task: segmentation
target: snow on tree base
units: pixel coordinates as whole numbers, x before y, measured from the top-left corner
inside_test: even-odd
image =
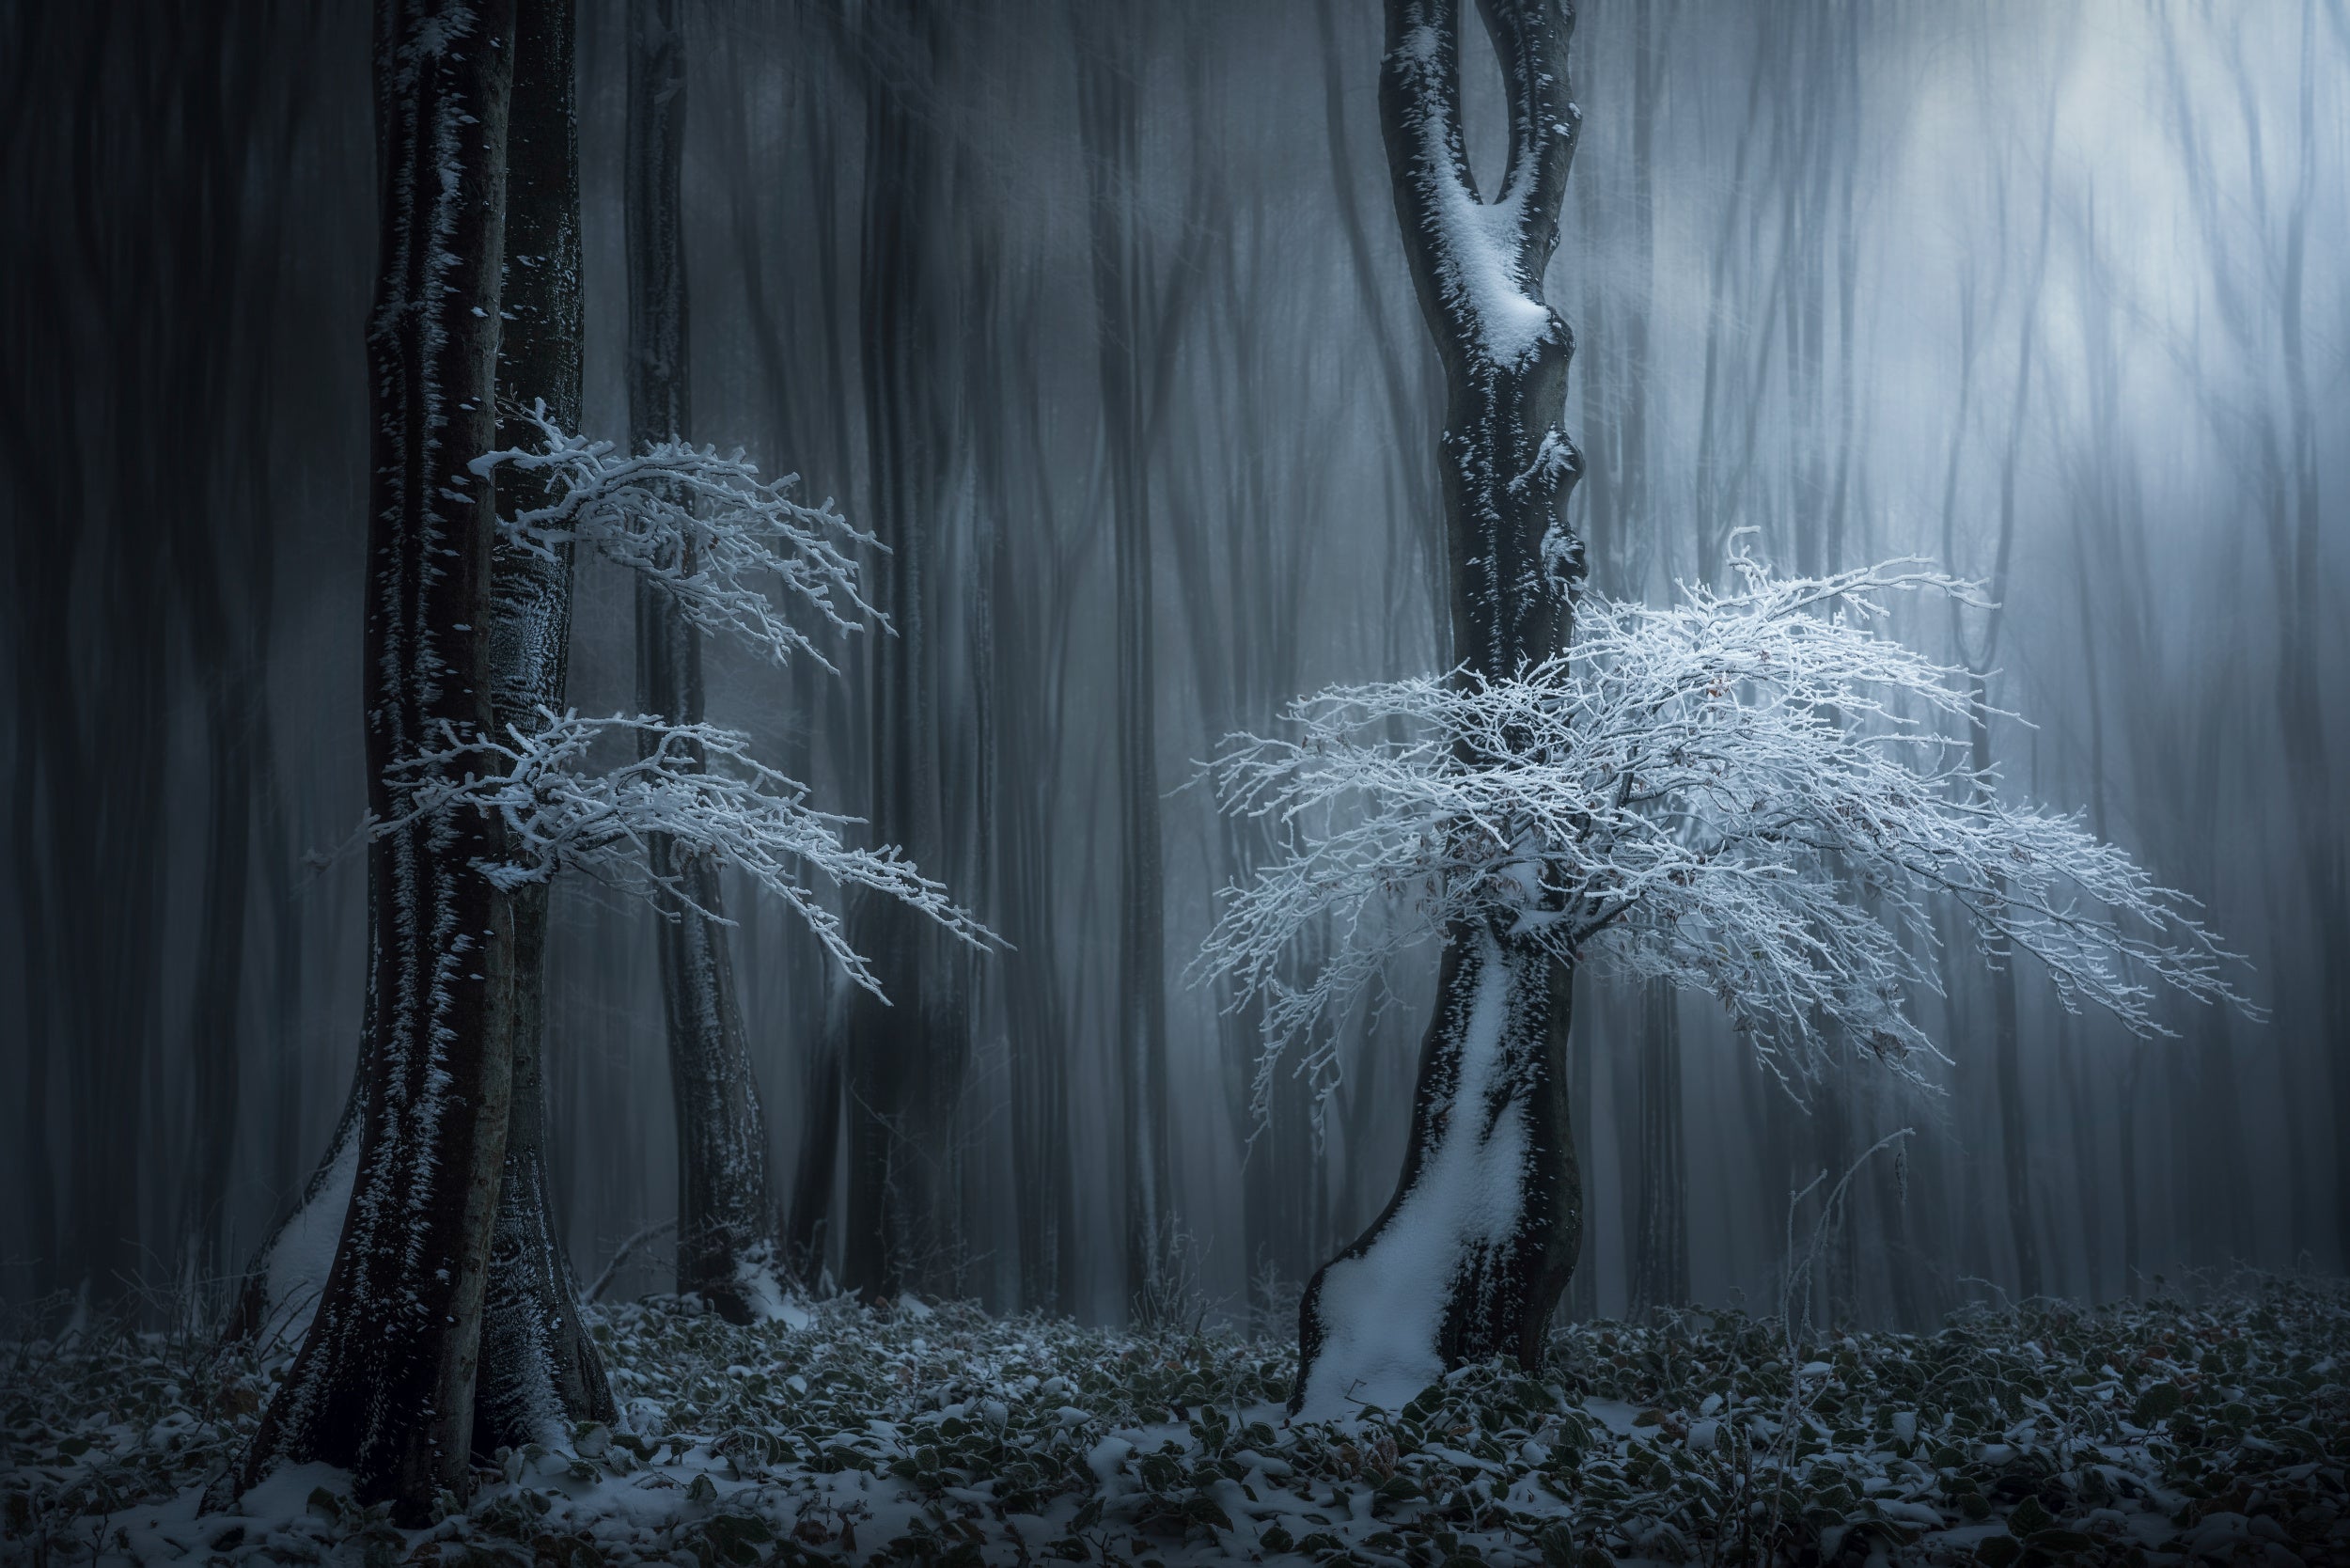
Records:
[[[564,1447],[508,1452],[468,1503],[426,1530],[402,1531],[350,1498],[337,1471],[283,1470],[227,1513],[198,1514],[204,1485],[234,1460],[286,1359],[214,1358],[204,1340],[117,1332],[59,1343],[15,1335],[0,1341],[8,1463],[0,1471],[0,1562],[286,1561],[796,1562],[805,1561],[1439,1562],[1462,1554],[1489,1563],[2193,1561],[2350,1562],[2350,1285],[2255,1278],[2195,1305],[2169,1299],[2089,1312],[2056,1304],[1962,1313],[1935,1335],[1856,1334],[1812,1342],[1792,1371],[1776,1324],[1700,1312],[1653,1329],[1598,1323],[1560,1331],[1539,1380],[1499,1364],[1464,1369],[1390,1415],[1283,1427],[1292,1347],[1207,1336],[1134,1336],[943,1306],[919,1316],[822,1305],[808,1330],[740,1326],[659,1300],[609,1309],[594,1325],[624,1414],[621,1431],[585,1426]]]

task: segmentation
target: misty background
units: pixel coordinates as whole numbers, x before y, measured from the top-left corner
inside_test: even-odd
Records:
[[[1920,1135],[1859,1175],[1820,1280],[1836,1316],[1906,1325],[2000,1291],[2113,1298],[2186,1269],[2338,1267],[2350,1261],[2350,898],[2341,781],[2350,228],[2350,12],[2337,0],[1924,7],[1585,0],[1573,50],[1584,130],[1546,293],[1578,335],[1566,421],[1589,464],[1570,506],[1602,592],[1661,599],[1676,579],[1724,581],[1741,550],[1806,572],[1916,554],[1993,585],[2001,616],[1904,609],[1899,634],[1986,679],[1992,754],[2012,790],[2071,809],[2208,908],[2268,1022],[2178,1004],[2159,1043],[2063,1011],[2029,962],[2003,980],[1958,950],[1920,1018],[1951,1058],[1928,1097],[1859,1065],[1796,1106],[1703,998],[1580,980],[1571,1073],[1589,1212],[1568,1312],[1612,1315],[1679,1301],[1775,1305],[1790,1192],[1904,1125]],[[910,1008],[926,1043],[898,1085],[923,1293],[1122,1319],[1120,1018],[1139,973],[1119,951],[1138,800],[1120,785],[1113,513],[1152,540],[1141,657],[1152,715],[1164,998],[1173,1214],[1210,1315],[1286,1332],[1303,1278],[1377,1212],[1394,1181],[1434,962],[1389,976],[1397,1005],[1362,1022],[1321,1129],[1293,1084],[1250,1144],[1251,1025],[1184,972],[1252,841],[1184,782],[1219,739],[1318,685],[1431,669],[1440,376],[1401,258],[1376,118],[1377,10],[1350,0],[1102,6],[974,0],[952,6],[688,6],[686,205],[696,429],[869,525],[882,512],[924,531],[925,764],[910,847],[1013,947],[942,964]],[[376,235],[366,7],[19,7],[0,34],[0,450],[7,715],[0,727],[0,1294],[220,1291],[321,1154],[351,1082],[364,984],[360,625],[368,452],[362,339]],[[548,1042],[550,1173],[580,1277],[676,1209],[676,1156],[649,909],[576,877],[556,885]],[[839,1124],[877,1091],[845,1057],[848,1000],[809,938],[744,884],[728,902],[786,1234],[813,1280],[840,1259]],[[869,813],[868,636],[785,675],[713,651],[711,717],[748,730],[828,808]],[[624,433],[620,7],[581,0],[589,433]],[[633,591],[616,568],[582,560],[572,694],[583,713],[632,706]],[[1462,52],[1479,172],[1499,165],[1498,74],[1480,46]],[[660,1247],[634,1253],[610,1294],[667,1288]],[[878,365],[908,397],[876,409]]]

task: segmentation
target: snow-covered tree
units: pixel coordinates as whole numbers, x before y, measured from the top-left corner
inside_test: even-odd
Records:
[[[1947,900],[1966,920],[1987,962],[2016,952],[2038,960],[2065,1006],[2098,1005],[2139,1035],[2165,1033],[2157,987],[2212,1004],[2244,1005],[2226,979],[2231,961],[2192,907],[2073,817],[2005,801],[1963,738],[1975,700],[1965,669],[1942,666],[1881,634],[1894,595],[1972,591],[1911,561],[1821,578],[1778,578],[1749,559],[1734,591],[1687,587],[1670,608],[1581,599],[1574,651],[1501,677],[1427,678],[1331,690],[1291,705],[1289,736],[1239,738],[1205,769],[1221,808],[1274,822],[1284,849],[1230,896],[1200,960],[1262,1001],[1267,1031],[1260,1090],[1284,1064],[1328,1082],[1338,1025],[1398,950],[1438,934],[1448,943],[1446,1005],[1430,1035],[1450,1058],[1418,1158],[1374,1240],[1324,1269],[1309,1307],[1318,1334],[1298,1385],[1302,1408],[1324,1416],[1361,1399],[1393,1408],[1466,1352],[1445,1319],[1488,1305],[1457,1299],[1527,1224],[1529,1182],[1523,1089],[1541,1055],[1525,1014],[1548,965],[1595,964],[1714,996],[1763,1062],[1799,1092],[1819,1078],[1831,1039],[1847,1041],[1903,1073],[1933,1050],[1907,1004],[1936,986],[1935,905]],[[1330,953],[1300,986],[1282,978],[1296,954],[1330,932]]]
[[[369,976],[349,1201],[300,1354],[261,1418],[243,1475],[248,1484],[284,1463],[320,1462],[352,1471],[363,1495],[395,1501],[404,1522],[423,1523],[436,1491],[465,1486],[472,1441],[476,1364],[510,1091],[511,906],[478,867],[503,854],[497,818],[453,808],[405,820],[368,844]],[[403,817],[399,766],[448,729],[480,733],[492,724],[491,571],[495,521],[494,488],[467,461],[493,444],[508,116],[515,65],[513,4],[402,0],[382,7],[375,58],[380,146],[381,262],[367,338],[373,438],[365,625],[366,738],[370,808],[384,820]]]
[[[1583,552],[1561,512],[1581,461],[1559,424],[1573,337],[1542,295],[1579,123],[1564,69],[1572,14],[1556,0],[1486,0],[1478,9],[1504,84],[1509,149],[1492,198],[1480,197],[1465,148],[1459,102],[1460,0],[1387,0],[1379,114],[1405,257],[1446,379],[1444,427],[1439,446],[1449,659],[1468,676],[1499,681],[1564,646],[1571,630],[1570,585],[1583,573]],[[1454,932],[1421,1057],[1402,1169],[1386,1212],[1309,1284],[1301,1306],[1301,1399],[1328,1383],[1323,1368],[1384,1365],[1357,1320],[1364,1294],[1348,1280],[1426,1294],[1432,1315],[1415,1326],[1396,1319],[1403,1348],[1378,1379],[1382,1395],[1436,1367],[1509,1351],[1532,1363],[1543,1321],[1572,1271],[1582,1233],[1561,1064],[1569,991],[1549,951],[1512,929]],[[1506,1235],[1468,1236],[1466,1215],[1424,1222],[1413,1205],[1451,1157],[1437,1141],[1450,1128],[1481,1144],[1493,1116],[1453,1117],[1465,1095],[1509,1110],[1513,1218]],[[1466,1051],[1470,1035],[1501,1043],[1498,1077],[1475,1078],[1496,1061]],[[1351,1369],[1337,1374],[1341,1390],[1366,1381]]]
[[[502,735],[444,716],[382,766],[384,794],[364,833],[371,846],[478,823],[500,850],[467,861],[469,875],[509,901],[544,887],[563,870],[581,870],[650,901],[667,917],[724,921],[708,899],[717,866],[732,866],[792,908],[851,980],[878,997],[881,985],[821,888],[876,892],[977,947],[994,936],[893,848],[853,845],[847,832],[857,821],[810,807],[804,787],[755,759],[749,736],[721,727],[647,714],[589,718],[541,705],[525,719],[508,715]],[[687,605],[743,604],[762,573],[822,615],[864,605],[844,544],[860,539],[836,513],[791,500],[792,477],[766,479],[747,459],[672,441],[634,455],[561,431],[540,409],[530,416],[540,441],[487,453],[469,467],[484,479],[513,469],[546,478],[549,501],[498,524],[504,542],[526,559],[587,542]],[[262,1280],[280,1313],[297,1313],[334,1239],[331,1202],[306,1200],[272,1252]],[[753,1318],[789,1315],[762,1231],[734,1255],[730,1285]],[[778,661],[808,647],[790,617],[771,604],[721,622]],[[312,1189],[326,1200],[351,1191],[360,1148],[350,1113]],[[649,570],[691,548],[696,571]],[[563,1280],[556,1306],[575,1311],[567,1268],[555,1260]],[[556,1379],[526,1380],[548,1410]]]
[[[540,1155],[539,1043],[546,886],[565,867],[584,867],[641,893],[718,955],[717,868],[732,863],[797,909],[854,980],[875,983],[811,881],[879,891],[977,944],[989,935],[892,850],[852,847],[845,819],[813,810],[799,786],[752,759],[746,736],[700,722],[697,683],[685,711],[585,721],[564,707],[572,555],[583,543],[629,570],[672,626],[728,632],[775,662],[816,652],[794,612],[853,629],[869,618],[851,551],[872,541],[744,459],[671,438],[629,452],[571,433],[555,415],[576,416],[577,321],[575,232],[575,193],[544,187],[573,179],[567,33],[555,49],[534,15],[532,70],[554,76],[531,123],[562,141],[531,182],[553,208],[516,229],[535,246],[508,313],[501,279],[510,111],[533,95],[516,89],[513,9],[414,2],[389,11],[377,62],[386,117],[385,262],[369,337],[378,437],[368,641],[371,975],[360,1070],[330,1152],[257,1264],[242,1314],[247,1331],[302,1336],[299,1357],[264,1416],[238,1483],[248,1486],[283,1464],[321,1461],[353,1472],[360,1493],[421,1521],[438,1492],[462,1489],[476,1448],[557,1435],[564,1420],[610,1415],[611,1402],[548,1215]],[[752,1318],[787,1312],[768,1249],[764,1184],[728,1183],[755,1200],[727,1233],[711,1294]],[[747,1092],[747,1064],[711,1058],[707,1074],[727,1094]],[[607,737],[636,759],[607,767],[595,753]],[[522,409],[515,395],[542,384],[557,396]]]
[[[541,883],[509,888],[512,982],[497,1004],[511,1042],[511,1093],[482,1312],[473,1439],[477,1453],[552,1437],[572,1422],[613,1419],[617,1408],[583,1314],[555,1214],[544,1150],[548,886]],[[496,360],[496,443],[506,448],[539,440],[544,422],[576,426],[582,409],[584,317],[572,6],[556,3],[521,8],[515,17],[514,78],[507,129],[507,180]],[[491,548],[488,633],[493,733],[564,704],[568,683],[573,548],[569,544],[518,539],[502,526]],[[370,1060],[363,1054],[334,1137],[293,1205],[259,1248],[240,1288],[228,1334],[237,1339],[301,1338],[321,1292],[350,1202]],[[549,502],[550,487],[537,473],[516,470],[494,480],[498,513],[508,519]]]
[[[1481,194],[1466,150],[1460,100],[1461,0],[1387,0],[1379,111],[1403,251],[1447,382],[1440,461],[1450,677],[1331,692],[1292,711],[1300,738],[1243,743],[1209,770],[1227,809],[1264,813],[1291,835],[1291,852],[1234,897],[1201,959],[1263,1010],[1270,1050],[1306,1040],[1303,1070],[1328,1079],[1325,1025],[1375,977],[1379,959],[1414,929],[1443,933],[1437,1000],[1420,1054],[1402,1168],[1385,1211],[1310,1281],[1301,1306],[1297,1408],[1333,1415],[1356,1399],[1396,1405],[1448,1367],[1505,1353],[1535,1365],[1544,1325],[1580,1251],[1583,1215],[1563,1075],[1574,965],[1605,950],[1637,976],[1702,986],[1728,1002],[1782,1074],[1800,1079],[1831,1028],[1899,1064],[1926,1045],[1899,1005],[1917,974],[1900,940],[1935,891],[1955,899],[1993,940],[2046,959],[2068,1000],[2096,999],[2143,1027],[2147,976],[2218,996],[2220,956],[2177,902],[2066,820],[1937,795],[1966,764],[1900,730],[1896,693],[1935,711],[1938,673],[1858,630],[1856,604],[1929,583],[1921,571],[1781,584],[1754,570],[1740,590],[1659,613],[1576,599],[1585,554],[1563,511],[1582,461],[1559,422],[1573,337],[1543,293],[1579,123],[1565,68],[1573,10],[1561,0],[1481,0],[1477,10],[1500,75],[1509,140],[1497,184]],[[1324,920],[1337,935],[1326,963],[1292,949]],[[2102,921],[2057,897],[2067,886],[2123,919]],[[1411,891],[1400,922],[1371,906]],[[1284,985],[1280,965],[1302,961],[1311,980]]]

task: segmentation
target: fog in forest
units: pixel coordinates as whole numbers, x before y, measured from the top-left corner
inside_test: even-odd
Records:
[[[890,1006],[857,989],[776,895],[728,870],[719,931],[763,1117],[766,1220],[792,1285],[1123,1322],[1146,1309],[1288,1336],[1308,1278],[1382,1211],[1403,1152],[1437,947],[1384,966],[1384,1002],[1348,1012],[1324,1098],[1284,1065],[1254,1105],[1259,1014],[1196,962],[1226,887],[1261,863],[1269,829],[1219,816],[1197,766],[1314,689],[1443,672],[1442,370],[1405,262],[1380,133],[1378,8],[1362,3],[682,5],[684,438],[744,454],[888,547],[854,549],[890,632],[816,629],[786,668],[711,638],[706,709],[866,843],[897,843],[1001,942],[868,921],[811,882],[880,970]],[[2338,1271],[2350,1260],[2350,851],[2342,818],[2350,250],[2350,15],[2336,0],[1922,6],[1583,0],[1570,64],[1583,127],[1542,293],[1575,334],[1563,423],[1585,459],[1567,508],[1598,594],[1664,605],[1681,583],[1733,588],[1741,558],[1811,576],[1909,556],[1982,586],[1997,611],[1900,597],[1889,631],[1981,687],[1999,791],[2070,812],[2200,906],[2252,1012],[2156,994],[2151,1040],[2060,998],[2032,958],[1986,967],[1972,931],[1947,916],[1910,1010],[1941,1052],[1913,1086],[1848,1046],[1815,1082],[1780,1083],[1708,994],[1580,972],[1564,1069],[1585,1215],[1564,1321],[1779,1300],[1798,1188],[1856,1170],[1813,1265],[1823,1318],[1923,1328],[1969,1300],[2128,1298],[2199,1273]],[[0,1292],[11,1300],[218,1310],[334,1142],[362,1039],[368,930],[362,648],[370,462],[366,328],[380,247],[368,8],[282,0],[227,7],[22,7],[0,43],[6,721],[0,724]],[[681,1160],[654,907],[624,886],[567,874],[548,902],[543,1069],[547,1200],[578,1279],[607,1303],[676,1289]],[[582,0],[576,33],[586,434],[631,445],[628,8]],[[643,712],[629,574],[583,548],[574,579],[569,706],[593,717]],[[1482,44],[1461,53],[1469,160],[1483,184],[1504,162],[1503,80]]]

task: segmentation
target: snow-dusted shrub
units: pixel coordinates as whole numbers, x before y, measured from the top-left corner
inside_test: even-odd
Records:
[[[1574,650],[1500,680],[1472,673],[1333,688],[1290,705],[1283,737],[1235,736],[1202,773],[1222,810],[1271,821],[1280,851],[1228,898],[1195,970],[1231,976],[1241,1001],[1261,1001],[1267,1043],[1259,1095],[1286,1046],[1307,1048],[1299,1070],[1329,1083],[1336,1023],[1399,949],[1464,924],[1530,938],[1563,960],[1607,963],[1637,979],[1660,978],[1716,996],[1772,1070],[1795,1082],[1816,1070],[1831,1034],[1852,1040],[1900,1068],[1932,1048],[1904,1002],[1935,987],[1933,901],[1952,900],[1993,962],[2020,949],[2042,962],[2067,1007],[2096,1003],[2141,1035],[2164,1031],[2151,997],[2159,983],[2204,1002],[2242,1003],[2223,975],[2231,958],[2176,894],[2069,816],[2000,800],[1995,776],[1973,768],[1962,732],[1971,714],[1962,675],[1880,634],[1894,594],[1974,595],[1970,588],[1907,560],[1821,578],[1779,577],[1746,560],[1734,591],[1690,588],[1668,608],[1588,597],[1577,604]],[[1298,953],[1324,954],[1301,986],[1287,980]]]
[[[883,1315],[839,1301],[817,1308],[817,1332],[730,1324],[670,1299],[630,1305],[591,1319],[623,1417],[504,1454],[472,1497],[430,1529],[401,1530],[326,1468],[290,1469],[223,1514],[198,1513],[206,1482],[236,1458],[291,1356],[290,1346],[216,1357],[209,1335],[157,1336],[90,1324],[70,1340],[0,1322],[0,1563],[192,1560],[264,1563],[442,1560],[1228,1563],[1236,1561],[1731,1562],[1870,1560],[1901,1563],[2175,1560],[2334,1561],[2350,1550],[2350,1303],[2340,1282],[2248,1279],[2198,1302],[2168,1297],[2091,1311],[2048,1302],[1958,1314],[1936,1333],[1802,1335],[1734,1313],[1687,1313],[1659,1326],[1579,1323],[1552,1337],[1539,1376],[1496,1362],[1463,1367],[1391,1415],[1332,1424],[1281,1421],[1292,1347],[1205,1335],[1137,1335],[951,1307]]]

